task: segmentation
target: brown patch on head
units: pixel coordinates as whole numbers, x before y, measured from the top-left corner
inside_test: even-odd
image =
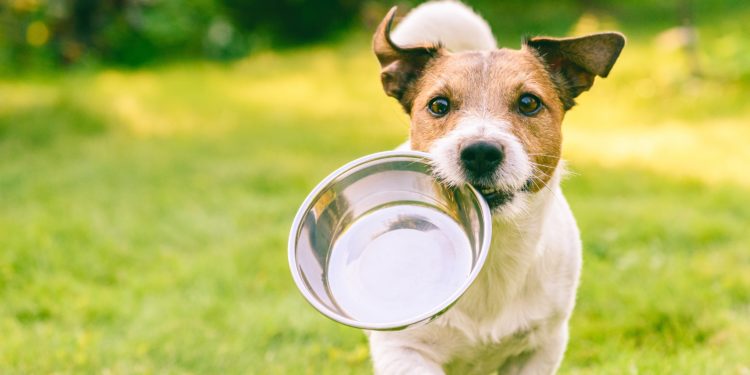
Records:
[[[505,61],[505,67],[495,72],[494,80],[499,80],[503,77],[507,77],[504,86],[508,87],[502,99],[506,104],[507,110],[506,115],[511,118],[509,122],[513,133],[522,143],[532,165],[533,174],[531,190],[536,191],[544,187],[552,176],[561,156],[562,136],[561,124],[565,113],[564,106],[561,100],[554,82],[546,72],[545,68],[533,54],[523,50],[519,51],[503,50],[504,55],[509,55],[514,57],[497,56],[496,59]],[[525,94],[530,94],[541,100],[541,108],[535,114],[527,115],[520,110],[519,102]],[[513,75],[511,79],[507,79],[509,74]],[[513,69],[512,73],[507,71]]]
[[[404,47],[396,45],[390,38],[390,32],[397,8],[393,7],[381,22],[376,31],[373,38],[373,50],[381,65],[381,81],[386,94],[395,98],[400,102],[407,113],[411,107],[413,84],[423,73],[430,60],[443,54],[448,53],[438,46],[429,44]]]
[[[482,81],[482,72],[486,63],[485,59],[480,52],[464,52],[456,54],[444,55],[431,61],[420,78],[411,88],[413,98],[411,107],[409,111],[411,115],[411,141],[413,150],[427,151],[434,141],[440,138],[455,128],[465,112],[474,105],[481,95],[472,89]],[[448,113],[443,116],[436,116],[429,111],[428,106],[432,100],[439,97],[446,98],[450,104]]]
[[[411,134],[412,149],[427,151],[434,142],[444,136],[469,117],[482,118],[506,124],[509,129],[520,141],[534,166],[537,190],[548,181],[558,163],[560,156],[562,138],[561,123],[564,116],[564,107],[554,83],[548,74],[545,66],[534,53],[523,50],[500,49],[489,52],[465,52],[441,56],[430,61],[421,77],[413,86],[414,96],[410,112],[412,121]],[[533,115],[525,115],[519,109],[519,99],[528,93],[540,99],[542,108]],[[450,101],[450,111],[443,116],[438,117],[429,112],[428,105],[436,97],[444,97]]]
[[[573,106],[575,97],[590,88],[596,75],[606,77],[624,45],[624,38],[619,33],[602,33],[585,37],[560,39],[536,38],[526,41],[521,50],[502,49],[491,51],[451,53],[436,45],[396,46],[389,35],[395,11],[395,6],[380,24],[373,38],[373,49],[381,65],[381,79],[385,92],[398,100],[411,118],[411,145],[414,150],[428,151],[435,142],[469,119],[477,119],[510,132],[518,139],[533,166],[532,191],[538,191],[549,181],[560,159],[562,137],[561,124],[566,110]],[[518,101],[529,95],[539,99],[541,106],[538,111],[524,113]],[[439,114],[429,111],[430,103],[437,98],[445,98],[449,104],[447,113]]]

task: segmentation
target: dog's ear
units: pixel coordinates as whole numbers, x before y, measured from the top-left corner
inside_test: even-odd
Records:
[[[373,50],[381,66],[381,81],[386,94],[395,98],[401,103],[407,113],[410,112],[413,99],[413,95],[409,89],[420,77],[425,67],[430,60],[442,53],[439,45],[428,44],[402,47],[397,45],[391,40],[390,33],[396,10],[395,5],[380,23],[373,37]]]
[[[605,32],[580,37],[566,38],[558,38],[538,37],[527,40],[525,44],[535,50],[541,59],[545,62],[557,85],[566,110],[571,108],[575,103],[574,98],[591,87],[596,76],[607,77],[625,44],[625,38],[622,34],[614,32]]]

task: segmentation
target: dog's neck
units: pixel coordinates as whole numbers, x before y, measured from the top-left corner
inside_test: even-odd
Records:
[[[493,222],[493,236],[487,260],[479,276],[459,302],[456,307],[471,316],[491,316],[521,292],[527,284],[529,272],[533,264],[543,255],[544,247],[540,244],[547,216],[559,204],[564,204],[561,200],[560,180],[564,172],[564,163],[560,162],[547,186],[529,197],[527,206],[523,211],[509,218],[496,218]]]

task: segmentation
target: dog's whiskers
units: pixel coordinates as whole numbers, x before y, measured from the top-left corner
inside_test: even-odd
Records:
[[[553,155],[538,153],[530,153],[527,155],[532,156],[538,156],[554,158],[559,158],[559,155]]]

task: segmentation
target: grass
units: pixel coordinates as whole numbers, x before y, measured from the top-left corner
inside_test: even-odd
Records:
[[[168,373],[349,374],[370,372],[366,340],[360,332],[328,321],[306,304],[291,282],[286,263],[286,238],[292,215],[310,188],[330,171],[352,158],[398,145],[408,133],[408,121],[395,103],[380,93],[375,60],[367,50],[367,37],[358,34],[331,45],[277,53],[265,52],[227,66],[197,62],[132,71],[110,70],[0,79],[0,333],[0,373]],[[700,28],[705,77],[688,79],[679,52],[666,52],[645,34],[632,39],[610,79],[599,81],[565,120],[565,153],[575,173],[563,184],[584,235],[585,263],[577,308],[571,323],[571,340],[561,374],[710,374],[747,374],[750,369],[750,178],[747,173],[750,111],[750,68],[724,56],[750,56],[740,18]],[[615,25],[628,32],[629,24]]]

